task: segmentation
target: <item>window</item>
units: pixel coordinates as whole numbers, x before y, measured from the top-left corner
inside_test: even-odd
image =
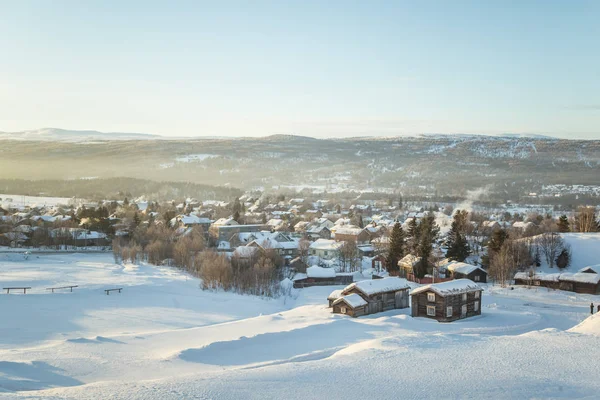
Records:
[[[434,316],[436,315],[436,311],[435,306],[427,306],[427,315],[430,316]]]
[[[534,281],[534,285],[536,286],[540,286],[540,283],[542,282],[538,281]]]
[[[479,301],[475,301],[474,304],[474,311],[479,311]]]
[[[342,314],[346,314],[347,312],[347,311],[346,307],[341,307],[341,312]]]
[[[428,292],[427,297],[428,302],[435,302],[435,294],[433,293],[429,293]]]
[[[475,282],[479,282],[480,281],[480,277],[481,276],[478,275],[474,276],[474,280]]]
[[[462,301],[465,302],[467,301],[467,293],[464,293],[462,296]]]
[[[477,291],[475,293],[475,298],[478,299],[480,298],[480,293],[481,292]]]
[[[328,251],[324,251],[324,256],[327,256],[328,255]]]
[[[446,310],[446,317],[452,317],[453,312],[453,308],[450,306],[448,306]]]

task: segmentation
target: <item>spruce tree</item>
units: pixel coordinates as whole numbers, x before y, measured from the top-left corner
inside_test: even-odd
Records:
[[[416,277],[423,278],[427,272],[428,266],[428,261],[433,250],[433,244],[439,234],[439,228],[435,222],[435,218],[433,213],[428,213],[426,217],[425,216],[419,226],[419,240],[417,250],[417,255],[420,259],[420,261],[415,272]]]
[[[559,232],[570,232],[570,225],[568,219],[566,215],[561,215],[558,222],[558,228]]]
[[[416,220],[416,218],[413,218],[409,221],[408,226],[408,233],[409,245],[409,249],[412,253],[416,253],[419,243],[419,225]]]
[[[464,235],[460,231],[459,226],[459,222],[455,219],[452,223],[451,229],[448,235],[447,244],[447,250],[446,257],[450,259],[450,260],[462,262],[468,257],[471,252],[470,247]]]
[[[404,232],[400,223],[396,222],[392,230],[390,237],[390,241],[388,254],[386,260],[386,269],[390,272],[399,270],[398,261],[404,257],[405,253],[405,236]]]

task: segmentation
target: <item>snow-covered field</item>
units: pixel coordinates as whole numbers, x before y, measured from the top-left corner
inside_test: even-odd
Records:
[[[116,265],[108,254],[32,255],[27,261],[19,254],[0,254],[0,286],[32,286],[28,294],[0,294],[0,398],[48,398],[240,399],[297,398],[301,399],[376,398],[597,398],[600,391],[600,318],[588,319],[590,302],[600,303],[600,297],[541,289],[485,287],[482,316],[446,324],[410,317],[409,309],[396,310],[355,319],[330,313],[325,298],[337,286],[295,290],[293,298],[270,300],[253,297],[200,291],[197,280],[169,268],[140,265]],[[44,288],[79,284],[73,292],[51,293]],[[102,289],[124,287],[123,292],[106,295]]]
[[[0,194],[0,206],[7,208],[19,208],[37,206],[51,206],[68,205],[72,203],[73,199],[61,197],[26,196],[22,195]]]

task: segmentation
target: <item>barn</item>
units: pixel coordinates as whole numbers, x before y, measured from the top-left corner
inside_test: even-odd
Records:
[[[449,322],[482,314],[481,313],[481,301],[482,289],[473,281],[466,279],[459,279],[451,281],[423,286],[412,290],[410,294],[411,298],[411,315],[414,317],[425,317],[435,319],[440,322]]]

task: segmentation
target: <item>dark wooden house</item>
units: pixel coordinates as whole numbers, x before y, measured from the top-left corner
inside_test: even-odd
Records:
[[[468,279],[475,282],[480,283],[487,283],[487,272],[480,267],[462,262],[457,262],[453,261],[446,265],[445,268],[453,279]]]
[[[345,314],[353,317],[357,317],[368,314],[368,304],[366,300],[357,294],[349,294],[351,295],[341,297],[336,300],[332,303],[333,313]]]
[[[357,311],[353,309],[352,316],[356,316],[370,314],[396,309],[407,308],[409,304],[408,294],[410,289],[406,280],[394,277],[390,277],[382,279],[368,280],[352,283],[342,290],[338,298],[333,301],[333,313],[343,313],[340,307],[335,308],[335,304],[341,304],[344,298],[351,297],[353,300],[357,296],[363,299],[366,304],[356,301],[353,302],[361,309]],[[345,310],[348,311],[348,307],[352,308],[353,306],[345,301],[346,306]],[[344,313],[350,315],[350,313],[346,312]],[[336,293],[334,292],[330,297]]]
[[[342,290],[338,289],[340,290],[335,290],[331,292],[327,299],[329,303],[329,307],[331,308],[332,307],[334,302],[341,297]]]
[[[481,305],[482,289],[473,281],[466,279],[460,279],[451,281],[423,286],[412,290],[410,294],[411,298],[411,315],[414,317],[425,317],[435,319],[440,322],[449,322],[464,318],[475,316],[481,314]]]
[[[585,294],[600,294],[600,274],[596,273],[593,267],[587,267],[576,273],[554,273],[550,274],[544,273],[538,273],[520,272],[514,275],[514,281],[516,285],[538,286],[568,291]]]

